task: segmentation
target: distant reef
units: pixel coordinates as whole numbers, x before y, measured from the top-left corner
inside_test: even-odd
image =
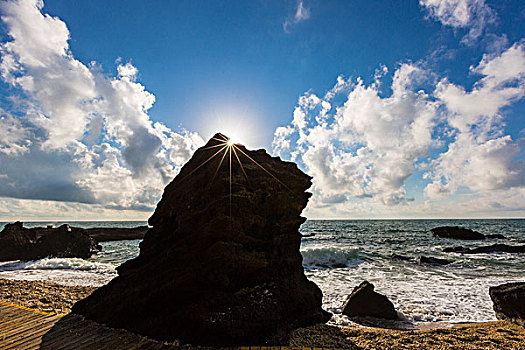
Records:
[[[110,228],[106,227],[101,227],[91,228],[85,229],[87,233],[98,242],[111,241],[124,240],[128,240],[143,239],[148,229],[148,226],[140,226],[131,228],[113,227]]]
[[[50,227],[46,228],[41,227],[35,228],[24,228],[22,222],[16,222],[11,224],[7,224],[0,233],[0,261],[23,260],[34,260],[48,257],[69,258],[88,258],[100,250],[101,248],[97,241],[88,234],[85,229],[71,227],[66,224],[62,225],[57,228]]]
[[[473,230],[454,226],[445,226],[441,227],[434,228],[430,230],[433,236],[443,238],[447,238],[467,240],[482,240],[486,238],[485,235]]]

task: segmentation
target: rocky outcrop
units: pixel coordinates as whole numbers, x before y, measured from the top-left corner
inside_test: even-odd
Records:
[[[342,313],[350,317],[373,317],[394,320],[398,319],[398,316],[393,304],[387,297],[374,291],[374,285],[365,280],[358,287],[357,286],[347,298],[342,308]]]
[[[250,151],[241,145],[228,146],[223,135],[217,134],[188,161],[174,180],[166,187],[161,200],[149,221],[151,227],[140,245],[140,253],[138,257],[125,263],[118,268],[119,276],[87,298],[74,304],[73,311],[87,318],[117,328],[124,328],[155,339],[168,340],[178,339],[183,343],[218,346],[279,343],[285,334],[295,328],[328,321],[331,315],[321,308],[322,294],[319,288],[305,277],[299,248],[301,239],[298,229],[305,220],[300,215],[310,196],[306,191],[311,185],[311,178],[300,171],[296,165],[268,155],[264,150]]]
[[[517,246],[502,244],[496,244],[488,246],[483,246],[475,248],[470,249],[470,248],[460,246],[443,248],[442,252],[454,252],[464,254],[468,254],[491,253],[495,252],[516,253],[525,253],[525,245]]]
[[[111,241],[124,240],[128,240],[143,239],[148,229],[148,226],[140,226],[138,227],[130,228],[114,227],[108,228],[104,227],[90,228],[86,229],[86,232],[98,242]]]
[[[498,319],[508,320],[519,324],[525,327],[525,282],[517,282],[515,283],[509,283],[489,288],[489,293],[493,303],[494,310]]]
[[[17,222],[12,224],[7,224],[0,233],[0,261],[21,260],[32,260],[41,259],[47,257],[72,258],[88,258],[101,249],[95,240],[88,235],[85,230],[77,228],[72,228],[67,225],[63,225],[57,228],[24,228],[22,222]]]
[[[432,235],[436,237],[445,238],[449,238],[467,240],[480,240],[485,239],[484,235],[478,232],[468,229],[452,226],[445,226],[443,227],[439,227],[431,229]]]

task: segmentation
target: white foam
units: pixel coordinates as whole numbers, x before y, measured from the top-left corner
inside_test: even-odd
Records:
[[[86,285],[99,286],[107,283],[117,275],[115,265],[103,263],[92,262],[81,259],[46,258],[44,259],[24,262],[18,261],[4,263],[0,263],[0,277],[9,279],[24,280],[43,280],[68,285]]]
[[[303,265],[308,268],[323,267],[334,267],[349,266],[358,262],[359,260],[359,255],[358,250],[352,248],[322,247],[314,246],[312,247],[302,248],[301,253],[303,257]]]
[[[356,266],[340,269],[314,269],[306,271],[307,277],[318,285],[323,293],[323,307],[334,314],[330,323],[343,326],[351,324],[350,320],[341,313],[342,304],[355,287],[365,280],[374,284],[376,291],[387,296],[401,313],[410,321],[415,323],[422,322],[445,322],[449,323],[491,321],[496,320],[488,291],[490,286],[511,282],[517,280],[493,276],[484,278],[477,276],[473,279],[463,275],[461,269],[455,272],[436,269],[432,272],[428,267],[415,265],[408,268],[401,268],[395,265],[381,266],[374,262],[365,262]]]

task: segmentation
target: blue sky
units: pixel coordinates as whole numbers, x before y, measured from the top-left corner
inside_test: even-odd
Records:
[[[197,147],[219,129],[253,148],[263,147],[273,154],[298,162],[302,169],[314,176],[313,196],[305,214],[311,218],[512,217],[525,217],[525,172],[523,162],[525,96],[525,5],[520,1],[445,0],[383,1],[90,1],[23,0],[0,2],[1,23],[0,174],[0,219],[141,219],[149,216],[164,187]]]

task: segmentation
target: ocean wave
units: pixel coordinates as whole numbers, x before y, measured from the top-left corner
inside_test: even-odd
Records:
[[[90,262],[82,259],[74,258],[45,258],[40,260],[28,261],[18,261],[0,264],[0,272],[23,270],[62,270],[85,271],[105,273],[114,271],[115,267],[109,264]]]
[[[334,268],[349,266],[358,262],[359,260],[359,254],[358,249],[329,247],[310,247],[301,249],[301,253],[303,257],[303,266],[311,268],[317,268],[321,267],[326,268]]]

